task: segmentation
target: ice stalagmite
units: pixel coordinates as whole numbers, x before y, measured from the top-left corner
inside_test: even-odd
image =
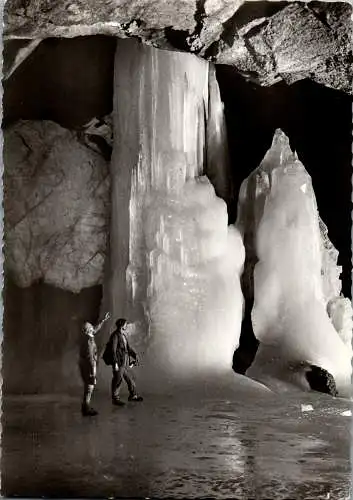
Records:
[[[222,151],[219,160],[219,172],[225,171],[221,136],[222,127],[221,104],[216,79],[209,80],[209,64],[191,55],[154,49],[132,41],[119,40],[115,59],[114,148],[112,163],[112,182],[111,259],[106,290],[113,316],[126,315],[134,322],[136,334],[135,345],[143,337],[146,341],[146,352],[142,360],[144,375],[149,370],[164,370],[167,375],[181,377],[197,374],[231,371],[232,355],[239,338],[242,309],[242,297],[239,278],[244,260],[244,249],[241,237],[235,227],[229,228],[226,203],[216,196],[213,186],[205,175],[206,149],[214,144]],[[209,107],[209,86],[211,94],[220,101]],[[207,124],[209,108],[213,117],[207,134]],[[216,159],[213,155],[211,171],[216,171]],[[217,185],[224,187],[222,175]]]
[[[288,368],[292,365],[292,378],[298,377],[298,365],[316,365],[331,373],[341,394],[346,394],[350,387],[351,367],[351,350],[337,332],[327,312],[327,296],[340,286],[336,284],[337,272],[333,267],[330,272],[325,259],[316,201],[310,177],[296,155],[291,152],[288,140],[281,130],[277,130],[272,145],[259,168],[251,176],[257,178],[255,185],[253,218],[255,238],[255,249],[258,261],[254,271],[254,307],[252,313],[252,322],[255,335],[260,341],[260,348],[253,365],[248,371],[248,375],[265,380],[268,373],[280,379]]]

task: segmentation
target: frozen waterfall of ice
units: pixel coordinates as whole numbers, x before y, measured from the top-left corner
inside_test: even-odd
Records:
[[[258,179],[255,183],[253,218],[255,239],[254,244],[258,261],[254,270],[254,303],[252,319],[255,336],[260,340],[260,347],[253,364],[248,371],[248,375],[268,383],[267,376],[282,379],[290,364],[294,373],[287,375],[294,380],[298,376],[295,367],[303,363],[318,365],[332,373],[341,394],[349,394],[351,377],[351,352],[349,340],[345,342],[332,323],[340,323],[338,311],[332,322],[327,312],[327,296],[334,294],[335,288],[339,288],[333,276],[338,274],[334,268],[331,272],[323,272],[323,246],[315,197],[309,175],[295,154],[291,152],[288,139],[282,131],[277,130],[271,147],[260,166],[253,175]],[[244,184],[241,194],[243,201],[248,188]],[[245,218],[244,208],[240,215],[240,228]]]
[[[152,323],[152,338],[151,351],[159,360],[160,366],[167,371],[189,376],[190,374],[203,376],[214,373],[220,373],[231,370],[233,352],[238,343],[242,313],[242,298],[239,279],[245,255],[244,249],[240,235],[234,228],[227,228],[227,213],[225,203],[215,196],[214,189],[206,177],[188,180],[179,196],[171,197],[170,193],[162,191],[155,195],[147,213],[147,221],[151,279],[149,293],[149,307]]]
[[[112,205],[110,259],[105,288],[105,306],[111,310],[114,318],[124,315],[134,322],[135,334],[132,343],[143,351],[141,377],[146,377],[150,370],[178,378],[216,373],[231,372],[232,356],[239,339],[243,302],[239,277],[242,271],[245,251],[240,234],[235,227],[228,227],[227,207],[224,201],[216,196],[214,188],[204,173],[209,172],[220,191],[226,189],[226,150],[221,138],[224,133],[223,109],[216,80],[208,63],[192,55],[160,50],[140,44],[134,40],[119,40],[115,59],[114,106],[114,146],[112,162]],[[211,155],[207,170],[205,152],[219,150],[218,166],[215,155]]]

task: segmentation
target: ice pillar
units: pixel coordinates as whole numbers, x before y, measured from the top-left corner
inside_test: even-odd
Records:
[[[332,374],[341,393],[349,393],[351,372],[351,349],[343,331],[346,327],[338,319],[339,313],[330,312],[336,321],[335,327],[328,314],[327,301],[340,291],[339,272],[336,254],[329,243],[326,232],[321,228],[315,197],[310,177],[298,158],[290,149],[288,139],[282,131],[277,130],[271,147],[260,166],[245,183],[241,191],[241,207],[239,219],[240,227],[252,220],[251,230],[254,237],[252,249],[258,259],[254,272],[254,307],[252,313],[252,321],[255,335],[260,341],[260,347],[253,366],[246,373],[266,381],[266,373],[276,373],[276,377],[283,378],[286,370],[291,364],[293,377],[297,377],[296,369],[300,364],[315,365],[325,369]],[[243,202],[251,195],[250,213]]]
[[[208,101],[208,64],[194,57],[172,52],[160,51],[143,45],[133,40],[119,40],[115,60],[114,95],[114,145],[111,169],[112,183],[111,244],[107,294],[111,297],[109,306],[114,316],[127,316],[134,319],[139,332],[146,331],[145,315],[148,272],[143,224],[144,212],[152,187],[170,186],[177,189],[177,184],[185,181],[186,177],[194,177],[202,171],[204,150],[205,107]]]
[[[239,278],[244,259],[244,249],[240,235],[235,228],[228,228],[227,208],[225,202],[216,196],[214,188],[205,175],[206,153],[213,143],[222,152],[219,156],[219,177],[217,177],[217,158],[212,156],[212,170],[219,190],[225,192],[226,153],[221,138],[224,128],[219,92],[214,74],[210,84],[209,64],[192,55],[158,50],[130,40],[118,42],[115,62],[114,99],[114,149],[112,161],[112,201],[110,263],[105,290],[114,317],[125,315],[135,323],[136,340],[148,340],[149,348],[144,364],[180,375],[207,370],[230,370],[233,351],[238,342],[242,310],[242,299]],[[209,88],[219,102],[213,107],[209,105]],[[212,117],[207,131],[209,111]]]

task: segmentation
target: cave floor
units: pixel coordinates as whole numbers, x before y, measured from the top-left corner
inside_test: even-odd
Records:
[[[340,414],[351,409],[350,402],[321,395],[305,394],[300,397],[251,398],[247,401],[203,396],[198,398],[196,394],[146,395],[144,403],[128,403],[125,408],[111,407],[109,396],[98,392],[95,397],[95,406],[100,412],[97,417],[85,418],[81,417],[79,396],[12,396],[3,398],[2,481],[2,492],[4,496],[69,498],[74,497],[163,497],[198,497],[260,499],[339,499],[349,498],[350,482],[350,435],[351,419]],[[314,411],[302,412],[302,403],[312,404]]]

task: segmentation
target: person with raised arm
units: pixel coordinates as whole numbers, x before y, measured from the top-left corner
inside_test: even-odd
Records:
[[[82,416],[92,416],[97,415],[97,411],[90,407],[91,398],[96,384],[96,378],[98,354],[95,340],[95,336],[101,329],[106,321],[110,318],[110,314],[106,313],[104,319],[95,326],[88,322],[84,324],[81,338],[79,360],[79,365],[81,377],[83,381],[84,387],[83,399],[81,407]]]

